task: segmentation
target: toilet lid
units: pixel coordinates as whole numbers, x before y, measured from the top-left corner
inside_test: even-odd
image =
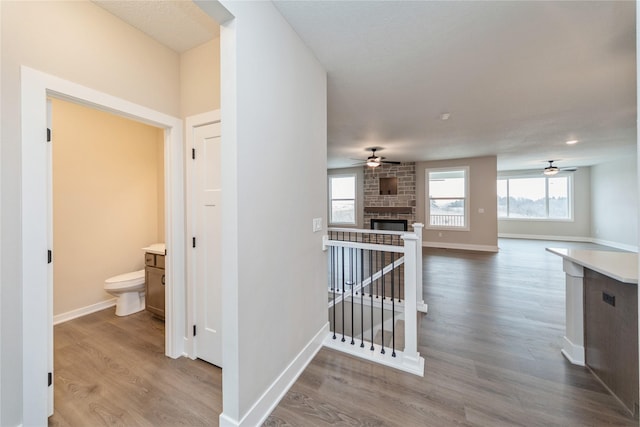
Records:
[[[128,287],[144,284],[145,280],[145,269],[133,272],[126,273],[116,276],[110,278],[105,281],[105,290],[115,290]]]

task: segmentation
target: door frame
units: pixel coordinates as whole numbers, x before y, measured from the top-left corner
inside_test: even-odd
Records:
[[[47,116],[47,97],[63,99],[164,129],[165,179],[165,237],[168,256],[166,268],[167,282],[166,291],[165,354],[175,359],[184,353],[185,317],[185,247],[183,127],[182,120],[111,95],[23,66],[21,70],[21,188],[22,260],[22,331],[23,425],[40,425],[45,423],[49,414],[48,404],[49,390],[46,380],[48,373],[53,371],[53,263],[47,263],[47,251],[52,250],[51,157],[51,145],[46,142]]]
[[[189,323],[188,329],[192,331],[192,326],[197,324],[197,296],[196,287],[194,282],[195,272],[195,257],[192,250],[187,250],[185,259],[186,271],[186,281],[187,313],[186,318]],[[194,129],[203,126],[222,121],[221,118],[220,110],[218,109],[187,117],[185,120],[185,132],[184,155],[185,159],[191,159],[191,151],[194,145],[193,143]],[[190,161],[186,161],[185,168],[186,208],[185,212],[187,236],[195,236],[196,234],[194,217],[196,210],[192,203],[193,198],[192,179],[194,164]],[[192,359],[197,359],[197,351],[196,340],[192,333],[187,333],[185,337],[185,354]]]

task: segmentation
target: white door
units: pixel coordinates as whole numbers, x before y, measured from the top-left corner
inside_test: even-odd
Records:
[[[194,279],[196,303],[196,334],[194,339],[196,356],[222,368],[221,258],[221,176],[220,169],[221,127],[219,122],[194,128],[193,134],[194,157],[192,188],[194,216]]]

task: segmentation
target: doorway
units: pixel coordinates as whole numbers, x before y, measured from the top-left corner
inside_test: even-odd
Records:
[[[47,385],[47,378],[51,377],[53,370],[53,301],[52,230],[51,146],[47,142],[47,97],[64,99],[106,111],[164,129],[166,246],[169,256],[166,268],[166,314],[165,355],[174,358],[181,356],[184,350],[185,316],[184,258],[185,238],[182,120],[112,96],[23,66],[21,70],[21,88],[22,136],[21,155],[23,263],[22,268],[23,292],[22,306],[23,320],[23,425],[41,425],[52,411],[52,387]]]
[[[164,215],[164,130],[79,104],[51,98],[51,131],[52,169],[53,249],[55,253],[53,288],[54,296],[54,325],[78,317],[113,306],[116,298],[104,291],[104,283],[107,278],[144,269],[145,263],[143,248],[155,243],[164,243],[165,230]]]

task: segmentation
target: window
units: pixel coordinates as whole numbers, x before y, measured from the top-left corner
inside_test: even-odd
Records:
[[[567,220],[571,219],[571,210],[570,189],[571,181],[570,176],[556,176],[552,177],[522,177],[497,179],[498,218],[529,219],[554,219]]]
[[[355,175],[337,175],[329,177],[329,190],[330,224],[335,224],[356,225],[356,205],[355,201],[356,195],[356,176]]]
[[[460,229],[468,230],[468,168],[445,169],[427,169],[425,174],[426,178],[426,189],[428,202],[426,209],[426,216],[428,220],[427,228]]]

